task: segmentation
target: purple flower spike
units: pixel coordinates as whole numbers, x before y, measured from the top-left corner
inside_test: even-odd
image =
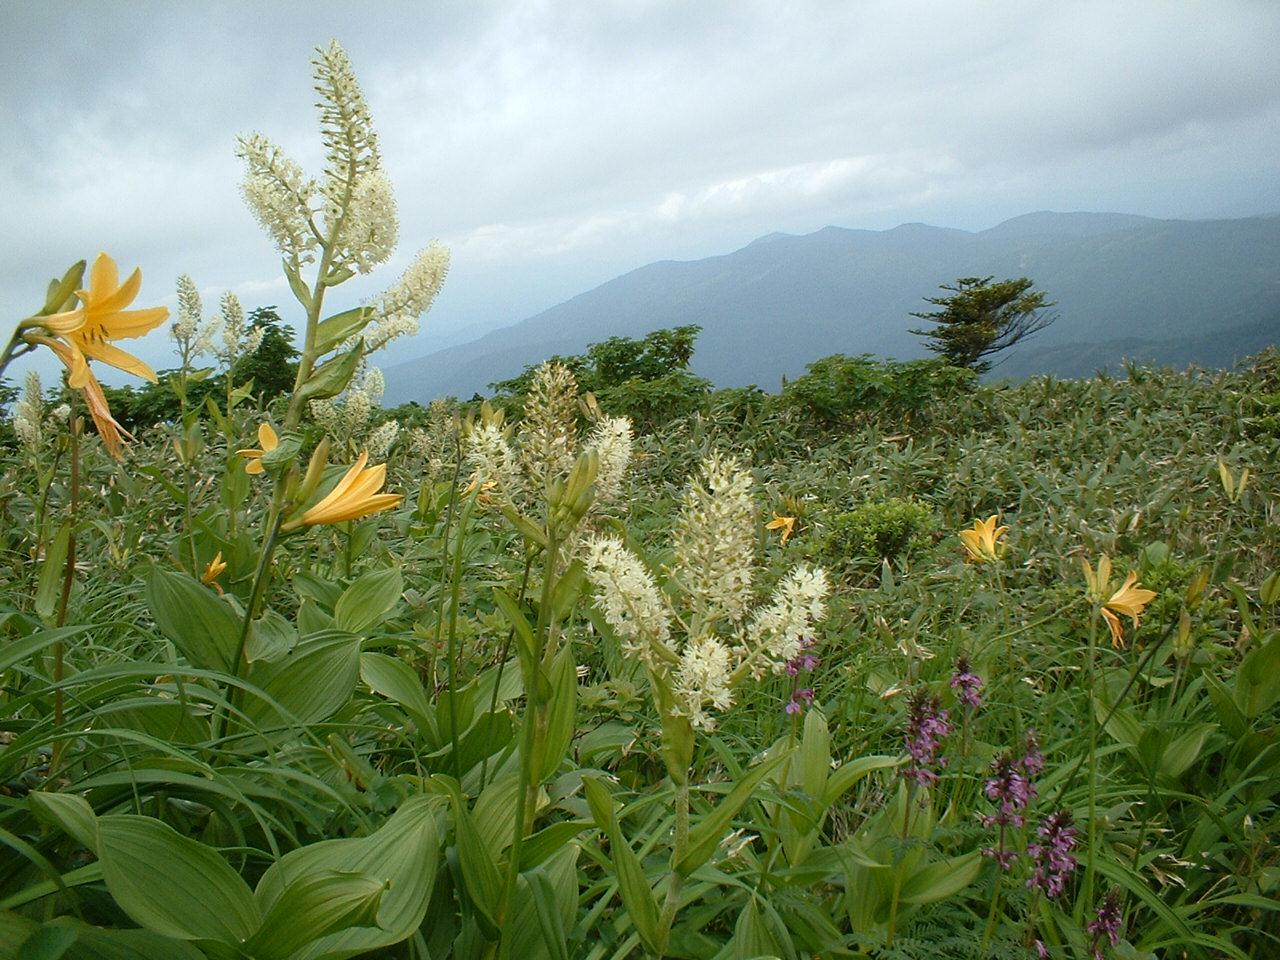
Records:
[[[790,700],[785,708],[786,714],[793,715],[800,713],[807,706],[811,705],[814,698],[814,692],[812,688],[802,688],[793,692]]]
[[[1119,896],[1117,892],[1111,891],[1104,898],[1098,909],[1096,918],[1087,925],[1087,931],[1091,936],[1090,950],[1094,960],[1104,960],[1102,941],[1104,935],[1112,947],[1119,943],[1119,932],[1122,921]]]
[[[1034,864],[1032,876],[1027,882],[1028,887],[1042,890],[1049,899],[1055,899],[1063,893],[1070,878],[1079,865],[1072,851],[1076,844],[1077,832],[1073,825],[1070,814],[1065,811],[1060,811],[1045,817],[1037,829],[1037,842],[1028,844],[1027,851]]]
[[[960,702],[976,710],[981,704],[980,691],[983,685],[983,679],[971,671],[968,659],[962,656],[956,660],[956,672],[950,680],[950,685],[957,693],[957,697]]]
[[[903,771],[903,775],[921,786],[928,786],[937,781],[937,774],[933,767],[941,768],[947,764],[946,758],[938,755],[940,740],[950,733],[948,712],[940,707],[939,699],[921,691],[912,697],[909,706],[904,744],[911,761]]]

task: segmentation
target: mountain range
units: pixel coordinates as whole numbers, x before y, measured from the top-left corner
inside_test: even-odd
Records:
[[[1118,367],[1124,358],[1181,366],[1223,367],[1280,340],[1280,215],[1228,220],[1163,220],[1124,214],[1039,212],[1023,215],[977,233],[911,222],[882,232],[830,226],[807,235],[769,234],[729,254],[693,261],[659,261],[636,269],[525,320],[474,340],[386,368],[387,402],[426,401],[445,394],[466,397],[551,355],[579,353],[589,344],[616,335],[638,337],[653,330],[685,324],[702,326],[692,368],[721,387],[755,384],[772,391],[817,358],[838,352],[907,359],[926,355],[921,339],[908,331],[921,324],[910,312],[933,309],[923,298],[943,295],[938,286],[964,276],[1028,277],[1055,302],[1056,323],[1010,350],[991,375],[1015,378],[1044,373],[1075,378]]]

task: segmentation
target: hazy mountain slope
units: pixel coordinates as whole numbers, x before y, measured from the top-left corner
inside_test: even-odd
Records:
[[[835,352],[868,353],[903,358],[925,355],[919,339],[907,331],[919,322],[908,316],[943,283],[967,275],[1029,276],[1058,303],[1059,322],[1014,351],[998,372],[1015,377],[1045,371],[1074,377],[1130,354],[1172,363],[1226,364],[1280,337],[1280,217],[1217,221],[1166,221],[1119,214],[1033,213],[976,233],[909,223],[883,232],[829,227],[805,236],[771,234],[727,255],[689,262],[662,261],[637,269],[522,322],[467,343],[388,368],[388,399],[393,402],[451,394],[467,396],[552,354],[579,352],[589,343],[614,335],[634,335],[689,322],[703,327],[693,368],[722,386],[755,383],[771,390],[816,358]]]

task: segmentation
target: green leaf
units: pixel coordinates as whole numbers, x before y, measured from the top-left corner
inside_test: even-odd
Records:
[[[234,947],[246,941],[257,929],[260,918],[252,893],[240,877],[214,849],[182,836],[158,819],[134,815],[111,815],[98,818],[99,854],[108,891],[126,914],[139,925],[158,934],[185,940],[210,940]]]
[[[317,357],[323,355],[335,348],[350,337],[360,333],[376,314],[372,307],[363,306],[348,310],[324,319],[316,326],[315,347]]]
[[[614,809],[613,801],[606,787],[593,777],[583,777],[583,785],[589,806],[598,824],[608,835],[621,898],[629,916],[646,948],[653,954],[662,955],[665,944],[661,943],[658,905],[639,860],[620,829]]]
[[[424,690],[418,674],[404,661],[384,654],[362,653],[359,659],[361,680],[374,692],[395,701],[409,711],[415,721],[434,741],[438,736],[434,710]]]
[[[97,853],[97,820],[92,808],[84,798],[75,794],[34,791],[27,796],[27,803],[40,819],[55,825],[88,849]]]
[[[842,764],[832,772],[826,784],[823,796],[824,807],[829,807],[833,804],[859,781],[869,774],[877,770],[895,767],[902,762],[900,758],[884,755],[868,755]]]
[[[517,603],[507,592],[499,588],[495,588],[493,592],[494,600],[496,605],[515,631],[518,642],[518,647],[522,654],[522,659],[533,659],[536,646],[533,629]]]
[[[77,932],[72,928],[65,926],[43,926],[32,933],[21,945],[19,955],[25,960],[59,960],[65,956],[77,939]]]
[[[1250,652],[1241,663],[1236,674],[1235,700],[1245,717],[1252,719],[1262,716],[1280,699],[1280,633],[1275,633],[1264,643]]]
[[[915,871],[903,884],[899,899],[904,904],[927,904],[952,896],[969,886],[977,878],[982,866],[980,853],[974,852],[927,865]]]
[[[1165,748],[1160,758],[1158,766],[1161,774],[1174,779],[1180,777],[1198,758],[1208,737],[1217,728],[1214,724],[1206,723],[1175,737]]]
[[[146,588],[146,601],[159,629],[192,664],[200,668],[231,672],[239,646],[241,621],[230,606],[209,589],[187,574],[164,570],[157,567],[153,571]]]
[[[342,594],[334,608],[335,623],[338,628],[353,633],[362,633],[382,621],[398,602],[404,590],[404,580],[398,569],[388,568],[366,573],[349,586]]]
[[[551,609],[556,619],[562,619],[568,616],[580,595],[585,582],[585,568],[580,560],[574,560],[558,578],[553,591],[551,602]]]
[[[729,793],[712,812],[697,823],[690,831],[688,845],[684,856],[676,866],[678,871],[686,876],[704,864],[712,855],[722,840],[733,818],[751,797],[759,783],[790,754],[790,750],[784,750],[753,767],[741,777]]]
[[[72,531],[72,523],[64,522],[48,547],[41,563],[35,601],[35,610],[38,616],[47,623],[53,620],[61,592],[61,588],[65,577],[66,560]]]
[[[311,310],[311,295],[310,291],[302,280],[299,274],[287,260],[283,260],[282,264],[284,273],[295,297],[305,310]]]
[[[340,631],[326,631],[302,640],[289,654],[275,662],[254,663],[248,678],[251,683],[261,688],[270,700],[251,695],[245,702],[246,721],[254,727],[270,729],[295,723],[312,723],[329,718],[350,700],[359,677],[360,638]]]
[[[357,367],[363,351],[362,341],[349,350],[340,353],[316,367],[307,380],[296,392],[295,396],[306,401],[332,398],[346,389]]]
[[[811,709],[806,713],[799,755],[799,766],[801,778],[801,785],[805,793],[812,798],[823,798],[831,772],[830,734],[825,718],[818,709]]]
[[[462,873],[463,884],[470,900],[487,927],[486,936],[495,940],[498,930],[497,917],[503,890],[503,881],[495,856],[478,831],[456,783],[437,777],[437,781],[446,784],[452,802],[454,827],[459,865]]]
[[[354,927],[378,927],[378,915],[387,884],[361,873],[319,871],[289,883],[265,914],[259,931],[244,947],[244,952],[258,960],[285,960],[308,943],[328,935]]]
[[[249,633],[246,639],[245,656],[250,663],[260,661],[274,662],[286,655],[296,646],[298,638],[297,629],[284,617],[275,611],[267,609],[260,618],[251,622]]]
[[[440,834],[438,826],[442,797],[420,795],[407,800],[380,828],[367,837],[327,840],[291,851],[265,871],[254,895],[264,913],[270,914],[289,883],[327,872],[363,874],[387,886],[378,913],[379,928],[354,927],[320,937],[300,950],[289,960],[333,960],[360,955],[399,943],[421,926],[436,878],[440,847]]]
[[[567,949],[565,927],[557,901],[556,892],[550,879],[540,871],[534,871],[521,877],[527,884],[535,909],[544,944],[553,960],[569,960],[569,954]]]
[[[545,779],[556,771],[568,752],[576,731],[577,673],[571,644],[566,642],[553,661],[551,672],[552,695],[548,715],[546,736],[543,745],[543,753],[536,767],[538,780]]]
[[[722,955],[728,960],[760,960],[764,958],[787,958],[791,960],[797,955],[785,928],[778,920],[776,914],[770,917],[767,911],[762,911],[760,898],[752,896],[738,916],[733,937],[726,952]]]

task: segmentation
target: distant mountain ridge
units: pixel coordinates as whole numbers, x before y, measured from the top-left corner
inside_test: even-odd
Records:
[[[838,352],[905,359],[927,355],[919,338],[907,332],[920,322],[911,317],[940,286],[962,276],[1029,277],[1056,302],[1057,323],[1011,351],[995,372],[1000,376],[1087,376],[1126,357],[1174,365],[1225,366],[1280,340],[1280,216],[1198,221],[1162,220],[1126,214],[1035,212],[974,232],[910,222],[882,232],[829,226],[808,235],[768,234],[729,254],[693,261],[660,261],[643,266],[525,320],[475,340],[386,368],[388,402],[423,401],[442,395],[468,396],[553,354],[580,353],[588,344],[614,335],[639,336],[656,329],[692,323],[703,326],[692,368],[722,387],[755,383],[770,391],[817,358]]]

